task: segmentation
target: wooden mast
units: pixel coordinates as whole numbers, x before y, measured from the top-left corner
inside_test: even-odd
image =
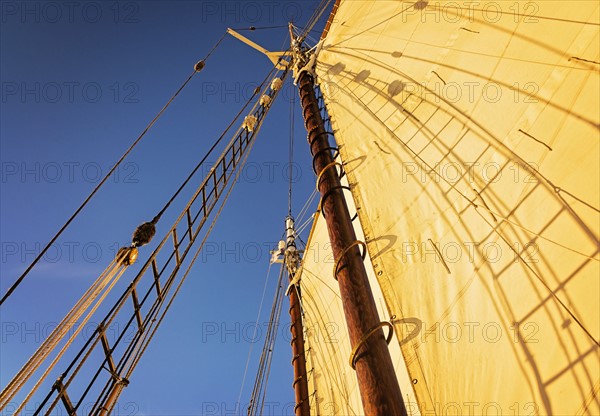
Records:
[[[397,415],[407,415],[399,386],[379,318],[359,247],[364,244],[357,241],[350,215],[343,193],[343,189],[332,154],[328,138],[329,134],[325,129],[315,92],[315,86],[311,68],[304,68],[310,59],[301,48],[300,41],[294,39],[290,25],[295,68],[300,72],[296,76],[306,128],[308,132],[308,140],[318,181],[317,186],[321,194],[321,206],[322,214],[325,218],[335,261],[335,277],[338,281],[351,344],[355,354],[351,359],[356,371],[362,401],[365,414],[386,416]]]
[[[286,234],[285,265],[287,266],[290,283],[288,291],[289,295],[290,306],[289,311],[291,323],[290,329],[292,338],[290,342],[293,356],[292,363],[294,370],[294,377],[293,386],[295,393],[295,400],[296,404],[294,410],[296,416],[310,416],[310,408],[305,353],[305,347],[300,296],[300,287],[294,280],[300,261],[300,257],[295,245],[294,228],[294,221],[290,216],[286,220]]]

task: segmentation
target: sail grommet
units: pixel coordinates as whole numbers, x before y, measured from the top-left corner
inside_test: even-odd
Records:
[[[361,241],[357,240],[356,240],[348,246],[343,250],[340,256],[336,261],[334,267],[334,276],[335,280],[338,280],[337,277],[339,266],[342,259],[343,259],[350,249],[354,247],[359,245],[363,247],[363,251],[361,254],[362,260],[364,261],[366,254],[366,252],[367,248],[365,243]]]
[[[369,337],[376,333],[385,326],[386,326],[390,329],[386,338],[386,342],[389,346],[390,341],[391,342],[394,331],[394,328],[392,323],[388,321],[382,321],[371,330],[363,336],[357,344],[353,349],[350,358],[350,366],[355,370],[355,362],[358,351],[363,344],[367,341]]]

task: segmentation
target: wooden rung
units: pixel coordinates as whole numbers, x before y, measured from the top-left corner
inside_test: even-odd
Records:
[[[173,237],[173,242],[174,246],[177,265],[179,266],[181,262],[178,246],[179,246],[177,235],[176,228],[174,228],[172,233]]]
[[[213,183],[215,194],[215,199],[219,198],[218,197],[217,180],[216,172],[214,170],[213,173]]]
[[[133,301],[136,318],[138,324],[138,328],[140,332],[143,332],[143,323],[140,311],[140,306],[136,290],[135,287],[132,291],[132,299]]]
[[[158,267],[156,262],[156,258],[153,258],[152,262],[153,274],[154,274],[155,286],[159,299],[162,299],[161,287],[160,286],[159,276]]]
[[[116,368],[110,349],[107,338],[106,339],[106,334],[103,330],[101,337],[101,341],[108,363],[111,374],[115,375],[116,373]]]
[[[188,224],[188,231],[190,240],[191,242],[193,234],[192,231],[192,221],[190,212],[189,207],[186,211],[187,220]]]
[[[68,415],[76,415],[76,413],[72,403],[63,384],[61,379],[60,379],[56,381],[55,386],[58,391],[59,397],[60,397],[63,404],[64,405]]]

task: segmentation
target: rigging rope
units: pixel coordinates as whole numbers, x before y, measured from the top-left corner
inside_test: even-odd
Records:
[[[289,26],[287,25],[278,25],[274,26],[267,26],[259,27],[251,26],[243,28],[235,28],[231,30],[240,31],[244,31],[246,30],[251,31],[267,29],[283,28],[287,28]]]
[[[128,361],[124,363],[123,368],[126,367],[127,362],[130,362],[130,366],[124,378],[128,379],[134,370],[165,316],[182,286],[215,225],[236,183],[238,183],[239,177],[242,172],[249,155],[255,142],[254,140],[247,149],[245,154],[237,167],[236,175],[223,199],[218,210],[211,223],[203,239],[195,253],[179,283],[162,313],[156,324],[154,319],[150,320],[150,326],[154,325],[151,332],[147,332],[145,327],[144,334],[150,333],[149,337],[143,340],[138,350],[132,358],[128,356]],[[155,317],[158,313],[158,308],[154,315]],[[259,125],[256,134],[260,129]],[[250,97],[249,102],[253,99]],[[161,304],[165,301],[161,300]],[[122,372],[122,367],[119,372]]]
[[[128,380],[134,370],[160,325],[187,277],[189,273],[215,225],[234,187],[237,182],[250,153],[253,142],[240,163],[235,178],[232,182],[215,216],[212,221],[210,226],[202,241],[196,251],[188,267],[165,308],[149,336],[143,343],[134,357],[125,377]],[[152,325],[155,322],[150,321]]]
[[[297,217],[297,222],[302,222],[309,209],[315,198],[318,192],[319,191],[315,188],[312,193],[307,200]]]
[[[272,262],[269,262],[269,265],[266,278],[258,311],[252,338],[253,341],[256,339],[256,335],[262,310],[263,305],[271,271]],[[241,386],[236,405],[237,408],[240,405],[248,369],[251,357],[254,342],[251,341],[249,351],[242,380]],[[236,410],[239,412],[239,408]]]
[[[293,174],[293,162],[294,140],[294,112],[295,96],[293,93],[290,102],[290,123],[289,146],[289,183],[288,206],[288,216],[292,216],[292,186],[293,182],[292,178]]]
[[[245,105],[240,110],[221,135],[187,177],[176,191],[155,217],[151,221],[141,224],[134,232],[132,247],[137,247],[149,243],[153,237],[156,231],[155,227],[163,214],[177,197],[220,143],[227,133],[245,110],[259,92],[263,89],[265,84],[271,77],[273,72],[277,69],[275,65],[269,72],[260,85],[255,88],[252,95],[247,101]]]
[[[213,219],[210,226],[180,281],[158,320],[156,318],[164,302],[164,299],[158,299],[158,306],[153,306],[152,319],[147,319],[148,326],[145,325],[142,331],[144,335],[139,345],[134,346],[135,343],[130,344],[127,351],[118,363],[117,373],[121,374],[128,368],[123,379],[128,380],[155,334],[181,288],[216,223],[232,191],[234,186],[237,182],[253,146],[255,142],[253,141],[248,148],[245,154],[237,167],[237,171],[235,177],[225,195],[216,214]],[[101,402],[105,404],[109,393],[112,380],[109,379],[95,404],[95,409]],[[173,281],[169,281],[163,290],[167,291]],[[255,132],[258,133],[260,126]],[[108,409],[109,412],[113,409]]]
[[[124,253],[119,257],[115,258],[56,327],[5,388],[0,395],[0,409],[4,408],[20,389],[38,369],[61,341],[67,336],[69,332],[94,301],[96,302],[83,321],[74,332],[68,341],[21,405],[24,406],[33,393],[62,355],[66,349],[73,341],[75,337],[81,330],[121,276],[126,268],[123,258]]]
[[[306,26],[302,32],[302,34],[299,38],[299,42],[303,42],[307,35],[312,30],[314,26],[321,17],[325,11],[329,6],[331,4],[331,0],[321,0],[320,4],[318,5],[313,14],[307,23]]]
[[[406,150],[413,155],[414,158],[419,160],[427,169],[445,183],[461,197],[474,206],[475,210],[481,217],[483,221],[487,223],[492,231],[508,245],[509,249],[515,253],[535,278],[543,285],[550,295],[558,304],[575,322],[583,331],[590,340],[600,347],[600,340],[596,339],[590,331],[567,304],[565,304],[539,273],[526,261],[510,242],[509,243],[499,230],[497,225],[493,224],[479,213],[478,209],[481,208],[493,214],[496,214],[484,206],[476,205],[465,193],[461,191],[444,176],[434,170],[430,164],[418,153],[413,149],[394,132],[387,125],[383,124],[386,129],[392,136],[396,137]],[[363,105],[363,106],[374,118],[378,119],[375,113],[365,105],[361,98],[357,96],[354,92],[350,91],[355,100]],[[538,172],[534,171],[544,179],[547,179]],[[513,223],[504,218],[502,218],[507,222]],[[584,255],[594,260],[591,256]],[[597,244],[597,238],[594,242]],[[577,253],[576,249],[572,251]],[[519,228],[526,230],[524,227]],[[426,126],[421,126],[422,129]]]
[[[222,140],[231,128],[233,126],[249,105],[257,94],[262,90],[264,86],[272,76],[273,73],[276,69],[275,65],[261,83],[255,88],[251,97],[247,101],[221,135],[200,161],[194,168],[188,176],[169,200],[154,218],[151,223],[156,224],[162,215],[176,198],[193,177]]]
[[[10,400],[66,336],[69,331],[88,310],[83,323],[88,321],[102,303],[128,265],[133,263],[134,259],[129,262],[134,252],[137,257],[137,247],[148,243],[155,233],[155,225],[165,211],[186,185],[254,98],[260,92],[260,88],[268,81],[276,67],[274,66],[246,104],[201,161],[194,169],[171,198],[151,222],[147,222],[139,226],[134,234],[131,248],[124,247],[103,273],[74,307],[40,348],[2,394],[2,399]],[[142,133],[96,187],[83,203],[2,299],[0,305],[8,298],[49,247],[69,225],[120,164],[140,141],[173,101],[190,81],[196,73],[203,69],[206,60],[223,40],[224,35],[203,60],[198,62],[194,71],[160,111]],[[130,345],[119,362],[120,374],[123,369],[128,368],[127,376],[132,372],[152,338],[189,272],[208,235],[204,239],[157,323],[155,319],[145,321],[152,329]],[[67,384],[58,388],[56,384],[44,401],[45,404],[54,390],[59,392],[51,407],[60,399],[61,394],[90,355],[102,335],[103,331],[99,326],[59,379],[62,380],[83,355]],[[21,410],[83,328],[82,324],[69,339],[19,407]],[[266,379],[263,372],[260,391],[266,392],[266,385],[276,333],[272,333],[269,340],[268,356],[262,359],[267,372]],[[111,321],[122,306],[137,281],[137,278],[119,299],[107,316]],[[235,181],[231,185],[220,208],[209,229],[210,233],[241,171],[238,170]],[[152,317],[156,317],[166,299],[160,297],[151,310]],[[103,368],[101,366],[76,405],[76,410]],[[166,294],[176,277],[171,275],[163,289]],[[278,322],[281,309],[281,301],[274,317],[272,316],[271,323]],[[293,160],[293,123],[292,121],[290,159]],[[111,350],[113,351],[123,336],[123,332]],[[244,164],[248,156],[247,152],[238,168]],[[292,170],[290,165],[290,203],[291,201],[291,176]],[[278,292],[282,292],[281,275]],[[261,410],[265,403],[263,395]],[[114,380],[110,379],[107,386]],[[89,350],[85,351],[91,343]]]
[[[200,60],[196,65],[193,71],[168,101],[125,152],[112,167],[82,203],[65,223],[54,236],[40,252],[28,267],[12,285],[0,300],[0,307],[21,283],[33,268],[45,254],[58,238],[84,208],[91,199],[106,182],[122,162],[139,143],[150,129],[162,115],[174,100],[189,83],[196,73],[200,72],[204,66],[207,59],[213,53],[223,40],[226,34],[226,31],[219,40],[213,47],[203,60]]]
[[[164,297],[159,296],[151,307],[144,319],[144,323],[143,328],[139,328],[144,332],[136,335],[136,339],[130,343],[118,362],[118,370],[116,374],[124,375],[124,371],[127,376],[131,373],[139,361],[166,313],[180,289],[210,232],[214,226],[217,219],[231,191],[239,176],[251,149],[254,144],[254,140],[250,140],[244,155],[241,159],[235,166],[237,170],[234,181],[229,183],[228,178],[225,183],[231,184],[226,194],[225,199],[222,199],[221,206],[209,229],[189,266],[169,300],[167,295],[176,278],[176,273],[173,273],[166,281],[162,290]],[[62,373],[61,380],[69,373],[74,366],[78,366],[75,370],[69,377],[61,388],[62,391],[67,388],[84,363],[90,355],[100,340],[102,329],[97,329],[69,365],[66,371]],[[120,310],[131,293],[135,289],[136,285],[144,271],[142,271],[134,280],[120,297],[102,322],[105,328],[115,319],[116,315]],[[162,243],[155,251],[155,255],[166,240],[173,232],[175,228],[195,199],[195,195],[182,212],[179,218],[165,237]],[[75,410],[80,406],[81,402],[90,390],[104,367],[102,364],[92,379],[92,380],[75,406]],[[235,145],[241,136],[236,134],[224,151],[219,160],[223,160]],[[125,329],[120,335],[111,349],[112,352],[123,339],[123,336],[126,332],[135,316],[134,312]],[[57,391],[56,385],[45,398],[39,408],[40,409],[49,401],[53,393]],[[143,306],[149,293],[153,290],[154,285],[152,285],[138,306],[138,310]],[[273,68],[265,78],[261,85],[265,85],[276,68]],[[60,392],[50,405],[52,410],[61,397]],[[240,113],[251,103],[255,96],[260,90],[259,88],[248,101]],[[252,136],[256,135],[260,129],[261,123],[253,131]],[[261,102],[263,116],[268,109]],[[128,253],[136,249],[128,248],[124,248],[124,253]],[[190,247],[186,248],[181,261],[184,260],[188,249],[191,248],[192,240]],[[223,134],[223,137],[233,124],[234,124],[235,119]],[[154,225],[150,223],[146,223],[137,228],[139,229],[147,225]],[[114,380],[111,378],[107,383],[108,388]],[[157,322],[156,318],[162,309],[162,314]],[[182,187],[190,180],[187,177]],[[167,307],[163,309],[163,305],[168,301]],[[105,386],[105,390],[99,395],[101,396],[107,391]],[[175,196],[180,192],[181,188],[176,192]],[[235,149],[232,157],[235,158]],[[197,190],[196,196],[201,191]],[[173,199],[173,197],[167,204],[167,206]],[[211,207],[208,212],[210,215]],[[239,118],[239,114],[235,118]]]
[[[76,328],[72,333],[68,340],[37,381],[18,408],[15,412],[15,414],[19,414],[25,407],[28,402],[55,366],[89,321],[98,308],[126,270],[125,266],[121,267],[116,276],[110,283],[108,287],[96,301],[94,306],[89,310],[84,318],[79,322]]]
[[[268,325],[264,344],[260,359],[259,366],[247,413],[250,416],[258,414],[262,414],[268,381],[268,375],[270,371],[270,366],[273,349],[276,339],[283,297],[285,291],[283,285],[283,278],[286,268],[284,263],[282,263],[279,276]]]

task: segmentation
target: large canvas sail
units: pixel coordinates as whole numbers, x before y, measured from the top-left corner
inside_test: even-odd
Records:
[[[364,414],[355,373],[348,363],[352,350],[345,321],[339,286],[333,275],[334,262],[325,222],[321,214],[317,212],[304,254],[301,271],[303,276],[300,282],[304,311],[304,318],[303,322],[305,330],[307,369],[311,410],[312,415],[359,415]],[[398,343],[390,343],[390,352],[398,379],[404,395],[404,400],[410,416],[418,416],[418,409]],[[365,262],[369,279],[381,319],[385,321],[395,319],[388,314],[384,299],[371,266],[370,258],[366,255]],[[352,213],[357,212],[351,200],[347,202]],[[357,232],[358,238],[363,239],[360,228]]]
[[[600,414],[599,389],[599,225],[599,7],[597,2],[442,2],[340,1],[317,58],[317,72],[376,275],[390,316],[395,316],[394,328],[422,414]],[[319,279],[335,283],[326,266],[318,277],[306,269],[301,279],[304,287]],[[340,394],[340,375],[332,368],[318,375],[327,379],[333,394]],[[316,307],[314,298],[305,295],[303,302],[308,317]],[[318,233],[309,244],[325,244],[327,233]]]

